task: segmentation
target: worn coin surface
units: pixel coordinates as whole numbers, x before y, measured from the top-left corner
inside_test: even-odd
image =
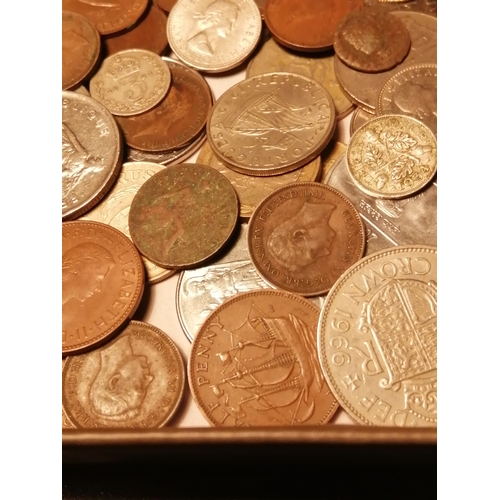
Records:
[[[96,346],[114,334],[135,312],[142,297],[144,286],[144,270],[140,254],[130,240],[120,231],[106,224],[88,221],[72,221],[62,223],[62,355],[75,354]]]
[[[262,290],[238,294],[222,304],[208,316],[193,342],[188,368],[188,380],[194,400],[204,416],[213,426],[242,426],[313,425],[328,423],[339,405],[328,390],[318,361],[315,338],[319,312],[319,308],[300,296],[277,290]]]
[[[366,112],[366,111],[359,107],[354,111],[354,112],[351,118],[350,126],[349,128],[351,136],[363,125],[368,121],[374,118],[375,116],[374,114]]]
[[[364,192],[378,198],[403,198],[417,192],[431,181],[437,171],[437,143],[436,138],[429,128],[417,120],[408,116],[398,115],[385,115],[371,120],[361,127],[354,135],[349,143],[346,155],[349,172],[355,184]]]
[[[237,196],[230,182],[221,173],[206,165],[185,163],[167,167],[153,176],[141,186],[132,202],[129,214],[129,229],[132,239],[141,253],[150,260],[161,266],[176,269],[192,267],[205,261],[214,255],[226,242],[235,228],[238,216],[238,201]]]
[[[83,94],[69,91],[62,91],[62,220],[68,220],[76,218],[92,208],[104,197],[118,177],[121,165],[122,147],[120,134],[114,118],[104,106],[90,97]]]
[[[130,237],[128,226],[128,216],[132,200],[139,189],[146,181],[165,167],[158,164],[146,162],[130,162],[123,164],[120,175],[116,183],[108,194],[95,208],[79,220],[91,220],[108,224]],[[148,283],[152,284],[157,283],[173,275],[175,270],[162,268],[142,256],[144,264]]]
[[[262,201],[255,211],[249,222],[249,237],[248,246],[251,259],[259,273],[267,281],[278,288],[305,296],[313,296],[327,293],[343,272],[362,257],[365,245],[365,231],[363,223],[356,209],[347,197],[337,190],[319,183],[295,183],[278,189]]]
[[[336,114],[333,100],[327,90],[317,81],[301,75],[290,73],[269,73],[247,79],[235,85],[225,92],[216,102],[207,123],[207,132],[208,140],[214,152],[235,170],[246,174],[261,176],[274,175],[291,171],[302,166],[318,155],[332,137],[336,123]]]
[[[106,106],[112,114],[120,116],[128,116],[144,112],[156,106],[165,96],[170,87],[171,79],[169,68],[162,60],[160,56],[149,51],[140,49],[128,49],[109,56],[103,61],[99,70],[91,79],[89,88],[91,96]]]
[[[375,253],[361,260],[345,273],[329,293],[321,313],[318,328],[318,351],[323,372],[332,391],[348,414],[357,422],[367,424],[406,427],[425,427],[437,425],[437,255],[436,247],[406,246]]]
[[[116,338],[99,349],[83,355],[69,357],[63,370],[63,407],[71,423],[78,428],[154,428],[163,426],[171,419],[178,407],[181,400],[185,384],[184,364],[178,349],[172,341],[164,332],[149,324],[137,321],[131,321],[125,330],[120,333]]]
[[[93,24],[85,17],[74,12],[62,11],[62,89],[65,90],[76,86],[83,81],[95,66],[99,57],[100,52],[101,42],[99,33]]]
[[[169,15],[167,26],[167,33],[171,49],[181,61],[199,70],[213,73],[226,71],[239,65],[249,56],[256,46],[259,40],[262,26],[261,15],[256,3],[252,0],[199,0],[195,2],[191,0],[178,0]]]

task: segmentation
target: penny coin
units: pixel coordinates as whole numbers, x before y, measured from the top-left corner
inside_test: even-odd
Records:
[[[318,351],[323,372],[331,389],[343,408],[355,421],[363,424],[406,427],[432,427],[437,425],[437,252],[435,247],[405,246],[375,253],[361,260],[345,273],[329,293],[321,313],[318,328]]]
[[[86,95],[69,91],[62,91],[62,219],[67,220],[76,218],[92,208],[102,199],[112,186],[119,174],[121,163],[122,148],[120,134],[115,121],[107,109],[100,103]]]
[[[380,91],[377,103],[377,115],[394,114],[402,114],[416,118],[429,127],[434,134],[437,134],[437,64],[422,64],[408,67],[400,71],[390,78],[384,85]]]
[[[354,135],[349,143],[346,155],[349,172],[355,184],[364,192],[372,196],[380,198],[402,198],[417,192],[431,181],[437,171],[437,145],[436,138],[430,129],[414,118],[401,115],[386,115],[371,120],[361,127]]]
[[[95,0],[91,1],[87,0],[62,0],[62,6],[63,10],[74,12],[81,14],[88,18],[95,26],[101,35],[113,33],[123,30],[133,25],[141,16],[146,9],[149,0],[107,0],[103,1]]]
[[[262,201],[255,211],[249,222],[249,235],[248,246],[251,259],[260,275],[268,282],[281,289],[305,296],[316,296],[328,292],[343,272],[363,256],[365,244],[365,231],[363,223],[356,209],[347,197],[337,190],[319,183],[295,183],[278,189]]]
[[[74,221],[62,223],[62,356],[82,352],[96,346],[110,337],[130,318],[136,310],[142,297],[144,286],[144,272],[141,257],[131,241],[120,231],[102,223],[86,221]]]
[[[165,65],[160,56],[149,51],[140,49],[129,49],[109,56],[103,61],[99,70],[90,81],[90,93],[92,97],[105,105],[112,114],[122,116],[128,116],[144,112],[156,106],[166,95],[171,83],[171,76],[167,65]]]
[[[108,224],[117,229],[130,238],[128,223],[128,217],[131,201],[143,183],[165,167],[159,164],[144,162],[131,162],[123,164],[120,175],[116,183],[106,197],[91,211],[79,220],[88,220],[100,222]],[[173,275],[176,270],[171,270],[160,267],[143,257],[147,280],[151,284],[157,283]]]
[[[404,23],[397,17],[377,9],[364,8],[347,14],[339,24],[335,32],[333,44],[336,55],[347,65],[360,71],[373,73],[389,70],[404,60],[410,48],[410,35]]]
[[[62,385],[64,409],[69,419],[76,428],[156,428],[165,425],[172,417],[179,406],[183,393],[185,383],[184,364],[178,349],[169,337],[161,330],[149,324],[132,320],[127,327],[114,339],[101,348],[80,356],[73,356],[68,359],[64,368]]]
[[[437,15],[437,0],[398,0],[400,1],[392,0],[364,0],[365,6],[375,6],[389,12],[397,11],[414,12],[419,12],[432,15],[436,17]]]
[[[351,119],[349,131],[351,136],[364,124],[375,117],[375,114],[369,113],[358,107],[354,112]]]
[[[174,166],[168,166],[145,182],[139,189],[132,202],[129,214],[129,229],[132,239],[141,253],[150,260],[163,267],[178,269],[192,267],[207,260],[220,250],[235,228],[238,216],[238,201],[237,196],[229,181],[220,173],[206,165],[185,163]]]
[[[322,155],[321,154],[323,166],[321,178],[319,182],[325,184],[325,179],[334,161],[341,156],[344,155],[347,149],[347,145],[339,141],[332,141],[328,147],[323,150]]]
[[[338,24],[348,13],[354,10],[364,8],[363,0],[315,0],[314,4],[300,0],[268,0],[264,7],[264,20],[269,30],[279,43],[289,48],[301,51],[318,51],[327,50],[331,48],[335,31]]]
[[[281,72],[286,71],[308,77],[321,83],[330,94],[334,102],[338,121],[351,112],[354,108],[353,104],[346,95],[337,81],[334,68],[334,55],[331,53],[325,54],[323,53],[314,55],[301,53],[294,53],[284,48],[273,39],[269,38],[258,50],[247,67],[246,76],[248,78],[258,75],[273,72]]]
[[[99,33],[92,23],[85,17],[74,12],[62,11],[62,89],[64,90],[75,87],[83,81],[89,74],[96,64],[99,57],[101,41]]]
[[[260,177],[241,174],[231,169],[219,159],[213,152],[208,142],[203,145],[197,158],[197,162],[208,165],[222,173],[230,181],[238,196],[240,208],[240,217],[248,218],[252,215],[256,207],[263,199],[277,188],[293,182],[303,182],[316,181],[321,171],[321,158],[318,156],[313,160],[300,168],[288,173],[267,177]]]
[[[196,71],[172,60],[164,62],[170,72],[172,80],[168,94],[159,104],[149,111],[139,115],[124,117],[117,117],[117,121],[123,132],[126,143],[133,148],[150,152],[164,151],[181,148],[191,142],[205,127],[208,115],[212,106],[212,100],[210,88],[204,78]]]
[[[155,4],[162,9],[167,12],[170,12],[174,6],[177,0],[153,0],[154,4]]]
[[[315,425],[328,423],[339,406],[328,390],[318,361],[315,338],[319,313],[319,308],[300,296],[277,290],[262,290],[238,294],[222,304],[208,316],[193,342],[188,367],[188,380],[194,400],[205,418],[214,426],[254,426]]]
[[[109,56],[121,51],[129,49],[142,49],[150,51],[157,54],[161,54],[168,45],[168,40],[166,34],[167,15],[159,8],[151,3],[137,24],[125,31],[111,35],[104,36],[103,41],[106,51],[106,55]]]
[[[317,81],[301,75],[289,73],[270,73],[249,78],[235,85],[225,92],[215,103],[207,123],[207,134],[210,145],[215,153],[234,170],[250,175],[263,176],[275,175],[291,171],[304,165],[317,156],[330,140],[333,135],[336,124],[336,114],[333,100],[327,90]]]
[[[261,14],[254,0],[199,0],[195,2],[188,0],[178,0],[169,15],[167,26],[167,34],[171,49],[179,59],[188,65],[198,70],[215,73],[229,70],[239,65],[249,56],[256,46],[259,40],[262,26]]]

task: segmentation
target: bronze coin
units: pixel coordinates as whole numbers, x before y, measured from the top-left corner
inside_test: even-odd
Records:
[[[62,89],[64,90],[75,87],[83,81],[89,74],[94,67],[99,57],[101,43],[99,33],[93,24],[85,17],[79,14],[72,12],[62,11]]]
[[[328,292],[343,272],[363,256],[365,244],[365,229],[360,215],[350,200],[337,190],[319,183],[304,182],[290,184],[276,190],[261,202],[254,212],[249,222],[248,246],[251,259],[259,274],[270,284],[287,291],[305,296],[315,296]]]
[[[168,94],[157,106],[147,112],[138,115],[126,117],[115,117],[123,132],[127,145],[133,148],[150,152],[157,152],[178,149],[190,143],[200,132],[205,126],[212,104],[211,91],[205,79],[196,71],[172,60],[164,62],[170,70],[172,81]]]
[[[62,0],[62,4],[63,10],[74,12],[81,14],[88,18],[95,26],[101,35],[115,33],[128,28],[134,24],[140,17],[146,9],[149,0],[108,0],[104,1],[76,0]]]
[[[75,354],[96,346],[114,334],[136,311],[143,294],[145,276],[141,256],[130,240],[120,231],[102,223],[81,221],[62,223],[62,355]]]
[[[338,403],[327,389],[327,385],[320,367],[316,345],[316,333],[320,309],[305,298],[275,289],[241,293],[227,300],[210,314],[201,327],[193,342],[188,368],[188,380],[194,400],[204,416],[213,426],[259,426],[314,425],[327,423],[338,408]]]
[[[402,21],[389,13],[381,11],[375,8],[365,8],[350,13],[339,23],[333,40],[333,44],[336,55],[347,65],[360,71],[372,73],[389,70],[403,61],[409,51],[411,42],[408,30]]]
[[[312,3],[301,0],[268,0],[264,6],[264,20],[269,30],[277,41],[287,47],[301,51],[319,51],[331,49],[334,35],[337,25],[348,13],[354,10],[364,8],[363,0],[316,0]]]
[[[170,12],[175,5],[177,1],[178,0],[153,0],[154,4],[155,4],[162,9],[167,12]]]
[[[129,214],[129,230],[132,239],[141,253],[150,260],[160,266],[177,269],[192,267],[206,261],[218,251],[227,241],[235,228],[239,210],[237,196],[229,180],[216,170],[206,165],[184,163],[179,165],[169,166],[157,173],[143,184],[132,201]]]
[[[103,36],[103,41],[106,51],[107,56],[114,54],[123,50],[139,48],[153,52],[160,55],[168,45],[168,41],[166,32],[167,16],[164,12],[153,4],[150,5],[136,25],[126,31],[111,35]]]
[[[169,337],[161,330],[149,324],[132,320],[127,327],[114,339],[101,348],[86,354],[68,358],[63,370],[62,382],[63,408],[70,422],[77,428],[139,428],[156,428],[165,425],[175,413],[181,400],[185,384],[184,364],[178,349]]]

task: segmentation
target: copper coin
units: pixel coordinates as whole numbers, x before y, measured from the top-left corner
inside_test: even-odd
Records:
[[[204,416],[213,426],[269,426],[325,424],[329,421],[339,406],[327,387],[319,362],[316,345],[316,333],[320,310],[308,300],[296,295],[276,290],[262,290],[238,294],[221,305],[209,315],[201,327],[193,342],[188,368],[188,380],[194,400]]]
[[[154,4],[155,4],[162,9],[167,12],[170,12],[176,3],[177,0],[153,0]]]
[[[117,117],[116,119],[123,132],[126,142],[129,146],[143,151],[156,152],[181,148],[191,142],[205,126],[212,104],[211,91],[206,81],[198,72],[172,60],[164,62],[170,70],[172,81],[171,86],[166,97],[155,107],[149,111],[138,115],[127,117]]]
[[[349,130],[351,136],[363,125],[369,120],[373,119],[376,115],[369,113],[358,107],[354,112],[351,119]]]
[[[85,17],[79,14],[72,12],[62,11],[62,89],[65,90],[74,87],[81,83],[94,67],[99,57],[101,41],[99,33],[93,24]]]
[[[169,166],[157,173],[142,185],[132,202],[129,214],[129,229],[132,240],[143,255],[160,266],[177,269],[192,267],[205,261],[215,254],[226,242],[235,228],[239,212],[237,196],[230,182],[220,173],[207,165],[183,163],[179,165]]]
[[[287,291],[306,296],[315,296],[328,292],[343,272],[363,256],[365,244],[365,229],[360,215],[350,200],[337,190],[319,183],[306,182],[290,184],[276,190],[261,202],[254,212],[249,222],[249,239],[248,244],[251,260],[261,276],[272,285]]]
[[[145,10],[148,4],[148,0],[62,0],[62,8],[65,10],[79,13],[88,18],[102,35],[114,33],[125,29],[131,26],[138,20]]]
[[[278,42],[287,47],[301,51],[318,51],[330,49],[333,43],[334,34],[338,23],[351,11],[363,8],[363,0],[316,0],[312,3],[301,0],[268,0],[264,7],[264,20],[269,30]]]
[[[143,294],[145,276],[141,256],[130,240],[120,231],[102,223],[82,221],[63,222],[62,232],[62,355],[75,354],[96,346],[114,334],[133,314],[138,306]]]
[[[103,40],[107,56],[111,55],[123,50],[140,48],[139,49],[148,50],[157,54],[161,54],[168,45],[168,41],[166,33],[167,15],[160,9],[152,3],[136,25],[126,31],[112,35],[104,36]]]
[[[120,333],[115,339],[99,349],[83,355],[69,357],[63,369],[63,408],[71,423],[77,428],[139,428],[154,428],[164,426],[175,413],[181,400],[185,384],[184,364],[178,349],[172,341],[164,332],[149,324],[137,321],[131,321],[125,330]]]

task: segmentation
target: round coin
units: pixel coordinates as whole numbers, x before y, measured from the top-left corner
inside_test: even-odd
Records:
[[[315,425],[328,423],[339,405],[328,390],[318,361],[315,338],[319,313],[319,308],[299,296],[276,290],[262,290],[238,294],[222,304],[208,316],[193,342],[188,368],[188,380],[194,400],[204,416],[213,426],[241,426]]]
[[[156,106],[166,95],[171,83],[171,76],[168,67],[162,60],[160,56],[149,51],[138,49],[129,49],[109,56],[103,61],[99,70],[90,81],[90,93],[92,97],[102,103],[112,114],[120,116],[128,116],[142,113]]]
[[[115,120],[106,108],[94,99],[86,95],[69,91],[62,91],[62,220],[68,220],[76,218],[92,208],[102,199],[112,186],[119,174],[121,163],[122,150],[121,137]]]
[[[159,329],[149,324],[137,321],[131,321],[125,330],[120,333],[115,339],[99,349],[83,355],[69,357],[63,370],[63,408],[70,422],[77,428],[156,428],[165,425],[175,413],[182,398],[185,383],[184,364],[178,349],[169,337]]]
[[[170,12],[167,25],[167,34],[171,49],[181,61],[198,70],[215,73],[229,70],[237,66],[245,60],[255,48],[259,40],[262,26],[261,15],[256,3],[252,0],[198,0],[194,2],[190,0],[178,0]]]
[[[358,107],[354,112],[351,118],[349,130],[352,137],[356,131],[363,125],[368,121],[374,118],[374,114],[366,112],[362,108]]]
[[[337,190],[319,183],[294,183],[276,190],[260,203],[249,222],[249,233],[248,246],[251,259],[260,275],[268,282],[281,289],[305,296],[321,295],[329,291],[341,274],[362,257],[365,245],[365,231],[363,223],[356,209],[347,197]]]
[[[330,140],[334,132],[336,123],[336,114],[333,100],[327,90],[317,81],[301,75],[289,73],[269,73],[247,79],[235,85],[225,92],[216,102],[207,123],[207,137],[213,151],[236,171],[250,175],[263,176],[275,175],[291,171],[307,163],[317,156]]]
[[[75,354],[96,346],[110,337],[130,318],[136,310],[142,297],[144,286],[144,270],[140,255],[130,240],[120,231],[102,223],[82,221],[73,221],[62,223],[62,355]]]
[[[370,120],[361,126],[351,139],[346,153],[347,163],[351,177],[359,189],[372,196],[380,198],[402,198],[417,192],[431,181],[437,171],[437,143],[436,138],[430,129],[414,118],[401,115],[387,115]]]
[[[167,167],[153,176],[141,186],[132,202],[129,214],[129,229],[132,239],[141,253],[150,260],[161,266],[176,269],[192,267],[205,261],[214,255],[226,242],[235,228],[238,216],[238,201],[237,196],[229,181],[220,173],[206,165],[185,163]]]
[[[406,246],[378,252],[362,259],[346,272],[329,293],[321,313],[318,328],[318,351],[323,372],[332,391],[348,414],[356,421],[363,424],[408,427],[437,426],[437,252],[435,247]]]

